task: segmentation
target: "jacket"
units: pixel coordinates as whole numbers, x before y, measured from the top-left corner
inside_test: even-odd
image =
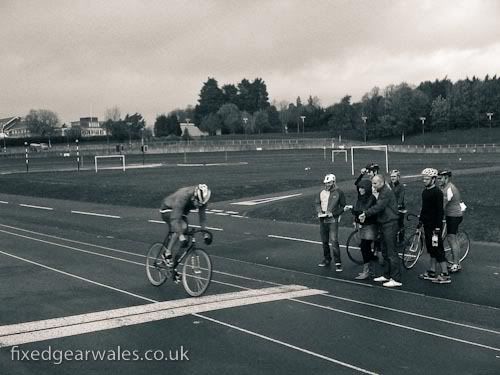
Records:
[[[344,207],[346,203],[345,195],[342,190],[336,188],[332,190],[331,189],[328,201],[327,209],[325,213],[327,214],[331,213],[333,217],[338,218],[344,211]],[[315,204],[317,214],[323,213],[321,207],[321,200],[320,198],[321,192],[316,195]]]
[[[396,197],[394,193],[386,183],[379,192],[379,195],[376,204],[365,211],[366,217],[374,216],[376,215],[378,224],[385,224],[399,219]]]

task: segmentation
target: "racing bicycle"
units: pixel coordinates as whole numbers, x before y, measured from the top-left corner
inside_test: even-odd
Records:
[[[158,242],[151,245],[147,253],[146,262],[146,270],[147,276],[151,284],[155,286],[160,286],[168,279],[174,279],[177,271],[181,278],[183,287],[188,295],[195,297],[201,296],[208,289],[212,275],[212,263],[210,257],[206,251],[197,245],[195,235],[199,233],[205,235],[204,242],[209,245],[212,242],[213,236],[209,230],[188,228],[185,234],[187,237],[187,247],[179,249],[182,253],[174,258],[174,265],[169,267],[166,264],[164,255],[173,232],[168,233],[163,242]]]

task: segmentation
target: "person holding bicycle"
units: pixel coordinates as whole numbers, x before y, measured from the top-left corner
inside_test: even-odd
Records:
[[[372,193],[372,183],[367,179],[363,179],[357,184],[358,195],[357,200],[351,211],[353,213],[355,222],[359,224],[359,233],[361,241],[360,245],[363,261],[363,271],[354,279],[359,280],[364,280],[373,275],[373,269],[372,265],[377,258],[372,250],[372,244],[377,236],[378,230],[375,217],[366,218],[363,224],[360,223],[358,216],[364,211],[376,204],[376,200]]]
[[[462,269],[460,262],[460,250],[457,238],[458,228],[463,219],[463,214],[462,210],[460,192],[451,181],[452,176],[452,172],[445,169],[438,172],[440,189],[443,193],[444,205],[444,211],[447,229],[447,239],[448,239],[453,257],[453,263],[450,269],[450,272],[457,272]]]
[[[358,217],[361,223],[364,223],[367,218],[375,217],[382,233],[385,246],[383,246],[382,251],[384,262],[384,274],[374,279],[377,282],[383,282],[383,286],[388,287],[401,287],[401,267],[397,251],[398,216],[396,198],[394,193],[386,183],[383,175],[375,175],[372,180],[372,186],[379,194],[376,204],[361,213]]]
[[[173,254],[173,250],[178,240],[183,248],[187,245],[187,240],[185,234],[188,227],[187,217],[191,210],[198,209],[199,220],[201,228],[205,230],[206,222],[206,207],[211,195],[211,191],[206,184],[199,184],[199,185],[180,188],[175,192],[165,198],[162,202],[160,209],[162,219],[167,223],[169,232],[171,236],[164,255],[165,264],[169,267],[175,268],[177,260],[178,254]],[[204,238],[205,242],[210,241],[210,236],[205,233]]]
[[[444,210],[443,205],[443,193],[436,185],[436,180],[439,172],[433,168],[426,168],[421,172],[423,183],[425,187],[422,193],[422,205],[419,217],[420,223],[423,225],[426,248],[430,256],[430,265],[429,270],[419,276],[419,278],[441,284],[452,283],[447,268],[447,263],[444,250],[442,236],[442,226]],[[441,268],[441,273],[437,276],[437,263]]]

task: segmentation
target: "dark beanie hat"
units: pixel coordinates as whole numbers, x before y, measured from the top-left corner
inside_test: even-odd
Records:
[[[366,179],[362,179],[358,184],[358,188],[362,188],[366,190],[364,191],[370,191],[372,186],[372,184],[370,180]]]

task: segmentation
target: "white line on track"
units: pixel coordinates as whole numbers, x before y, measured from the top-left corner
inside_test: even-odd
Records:
[[[319,241],[317,241],[304,239],[292,237],[283,236],[277,235],[273,235],[271,234],[267,236],[270,238],[288,240],[300,242],[315,244],[323,244]],[[347,247],[344,245],[338,245],[341,247]]]
[[[347,363],[339,361],[335,359],[294,345],[259,334],[259,333],[244,329],[198,313],[193,313],[192,315],[208,321],[240,331],[266,340],[291,349],[334,363],[368,374],[376,374],[376,373],[369,371]],[[132,296],[150,302],[160,302],[158,301],[120,289],[75,275],[35,262],[1,251],[0,253],[50,270],[84,281]]]
[[[54,210],[53,208],[49,207],[40,206],[34,205],[23,204],[19,204],[19,206],[29,208],[39,209],[44,210],[50,210],[48,211]]]
[[[9,204],[9,202],[5,201],[0,201],[0,204]]]
[[[231,214],[239,214],[239,212],[235,211],[226,211],[226,213]]]
[[[245,216],[234,214],[232,214],[231,217],[241,218],[245,218]]]
[[[224,216],[229,216],[229,214],[227,213],[222,212],[219,212],[215,213],[215,215]]]
[[[71,210],[71,213],[74,214],[87,215],[91,216],[104,217],[108,218],[121,219],[121,216],[102,214],[90,212],[77,211]]]

